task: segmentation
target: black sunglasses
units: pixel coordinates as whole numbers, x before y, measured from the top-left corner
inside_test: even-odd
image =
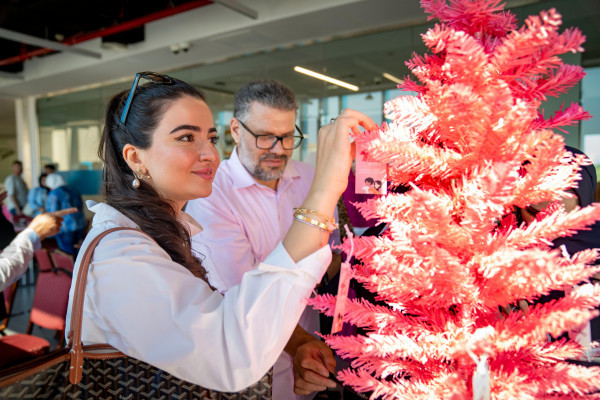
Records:
[[[286,136],[264,135],[260,135],[256,134],[252,131],[240,120],[236,118],[245,130],[255,137],[256,141],[256,147],[265,150],[269,150],[275,147],[278,141],[280,141],[284,150],[291,150],[295,149],[300,146],[304,138],[304,136],[299,127],[295,124],[295,128],[301,136]]]
[[[164,84],[172,84],[173,80],[168,76],[149,71],[136,73],[135,77],[123,110],[120,120],[122,124],[125,124],[131,105],[135,91],[141,78],[149,80],[155,83]]]

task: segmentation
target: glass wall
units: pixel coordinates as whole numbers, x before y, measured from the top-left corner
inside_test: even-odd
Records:
[[[401,78],[409,74],[405,62],[415,53],[421,54],[426,50],[419,35],[428,29],[428,25],[372,33],[360,36],[320,42],[316,41],[240,56],[215,64],[202,64],[175,71],[162,71],[197,86],[205,92],[221,139],[219,150],[223,159],[229,158],[234,145],[228,126],[233,112],[233,97],[236,90],[249,81],[267,78],[279,80],[290,87],[297,95],[300,105],[297,122],[307,138],[301,147],[294,152],[294,158],[314,164],[318,129],[345,108],[352,108],[362,111],[378,123],[384,122],[383,108],[384,102],[401,95],[415,95],[397,90],[397,84],[385,76]],[[67,171],[78,176],[85,176],[87,182],[96,181],[87,188],[91,194],[99,185],[101,165],[96,155],[105,105],[113,94],[130,88],[132,77],[102,86],[39,99],[37,106],[40,120],[40,143],[42,163],[56,163],[61,171]],[[555,105],[546,105],[547,116],[563,102],[580,101],[593,115],[600,115],[600,68],[588,68],[582,91],[577,87]],[[583,122],[582,127],[570,127],[571,134],[567,136],[567,142],[585,151],[598,166],[600,162],[600,131],[598,119]],[[356,85],[360,89],[355,92],[294,72],[294,66],[301,66]],[[578,64],[582,59],[569,59],[568,62]]]
[[[383,78],[383,72],[399,77],[409,73],[404,63],[413,51],[423,51],[419,35],[426,30],[425,26],[379,32],[345,39],[310,42],[233,58],[217,64],[198,65],[176,71],[162,71],[194,85],[205,92],[214,117],[215,125],[221,138],[219,151],[223,159],[229,158],[234,145],[229,129],[229,124],[233,111],[233,95],[238,88],[249,81],[267,78],[279,80],[291,88],[296,94],[300,105],[297,123],[307,138],[292,157],[314,164],[318,129],[345,108],[354,108],[362,111],[379,123],[383,121],[383,103],[393,91],[397,94],[396,83]],[[41,98],[37,103],[40,127],[41,164],[54,163],[61,172],[77,175],[85,175],[90,179],[100,179],[101,164],[97,156],[97,147],[101,133],[104,108],[110,98],[118,92],[129,88],[133,77],[102,86]],[[359,91],[355,92],[297,73],[292,68],[297,65],[317,71],[359,86]],[[94,176],[80,171],[97,171]],[[90,184],[89,190],[93,191],[95,186]]]
[[[589,156],[596,167],[597,175],[600,178],[600,67],[585,69],[586,74],[582,82],[582,95],[581,104],[592,116],[592,118],[581,123],[581,132],[583,145],[581,150]]]

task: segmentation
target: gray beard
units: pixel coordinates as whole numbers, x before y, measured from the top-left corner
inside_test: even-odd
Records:
[[[286,155],[274,155],[268,153],[262,156],[256,161],[250,157],[243,147],[238,144],[238,156],[242,164],[255,179],[266,182],[279,179],[283,174],[290,158]],[[282,168],[272,169],[265,169],[260,166],[260,162],[267,159],[280,159],[284,161]]]

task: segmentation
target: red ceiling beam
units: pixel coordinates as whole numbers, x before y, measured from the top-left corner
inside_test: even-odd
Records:
[[[144,25],[147,23],[200,7],[213,4],[213,1],[207,0],[195,0],[180,5],[155,12],[132,20],[126,21],[116,25],[93,32],[82,34],[78,34],[65,39],[61,43],[69,45],[77,44],[86,41],[97,38],[111,35],[133,29]],[[8,65],[24,61],[31,58],[51,53],[56,50],[46,48],[42,48],[26,52],[20,54],[0,61],[0,66]]]

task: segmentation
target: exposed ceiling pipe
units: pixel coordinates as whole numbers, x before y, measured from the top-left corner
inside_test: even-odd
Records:
[[[114,34],[133,29],[141,26],[147,23],[196,8],[215,3],[210,0],[196,0],[170,8],[156,12],[106,28],[101,29],[97,31],[79,35],[75,35],[60,42],[61,44],[72,45],[100,37],[108,36]],[[8,65],[24,61],[31,58],[51,53],[56,50],[46,48],[42,48],[23,53],[17,56],[10,57],[0,61],[0,66]]]
[[[252,8],[248,7],[236,0],[213,0],[213,1],[233,10],[248,17],[252,19],[258,19],[258,13]]]
[[[73,52],[85,56],[101,59],[102,55],[99,53],[93,52],[88,50],[75,47],[54,41],[48,40],[14,31],[2,28],[0,28],[0,37],[6,39],[17,42],[34,45],[34,46],[45,47],[58,51]]]

